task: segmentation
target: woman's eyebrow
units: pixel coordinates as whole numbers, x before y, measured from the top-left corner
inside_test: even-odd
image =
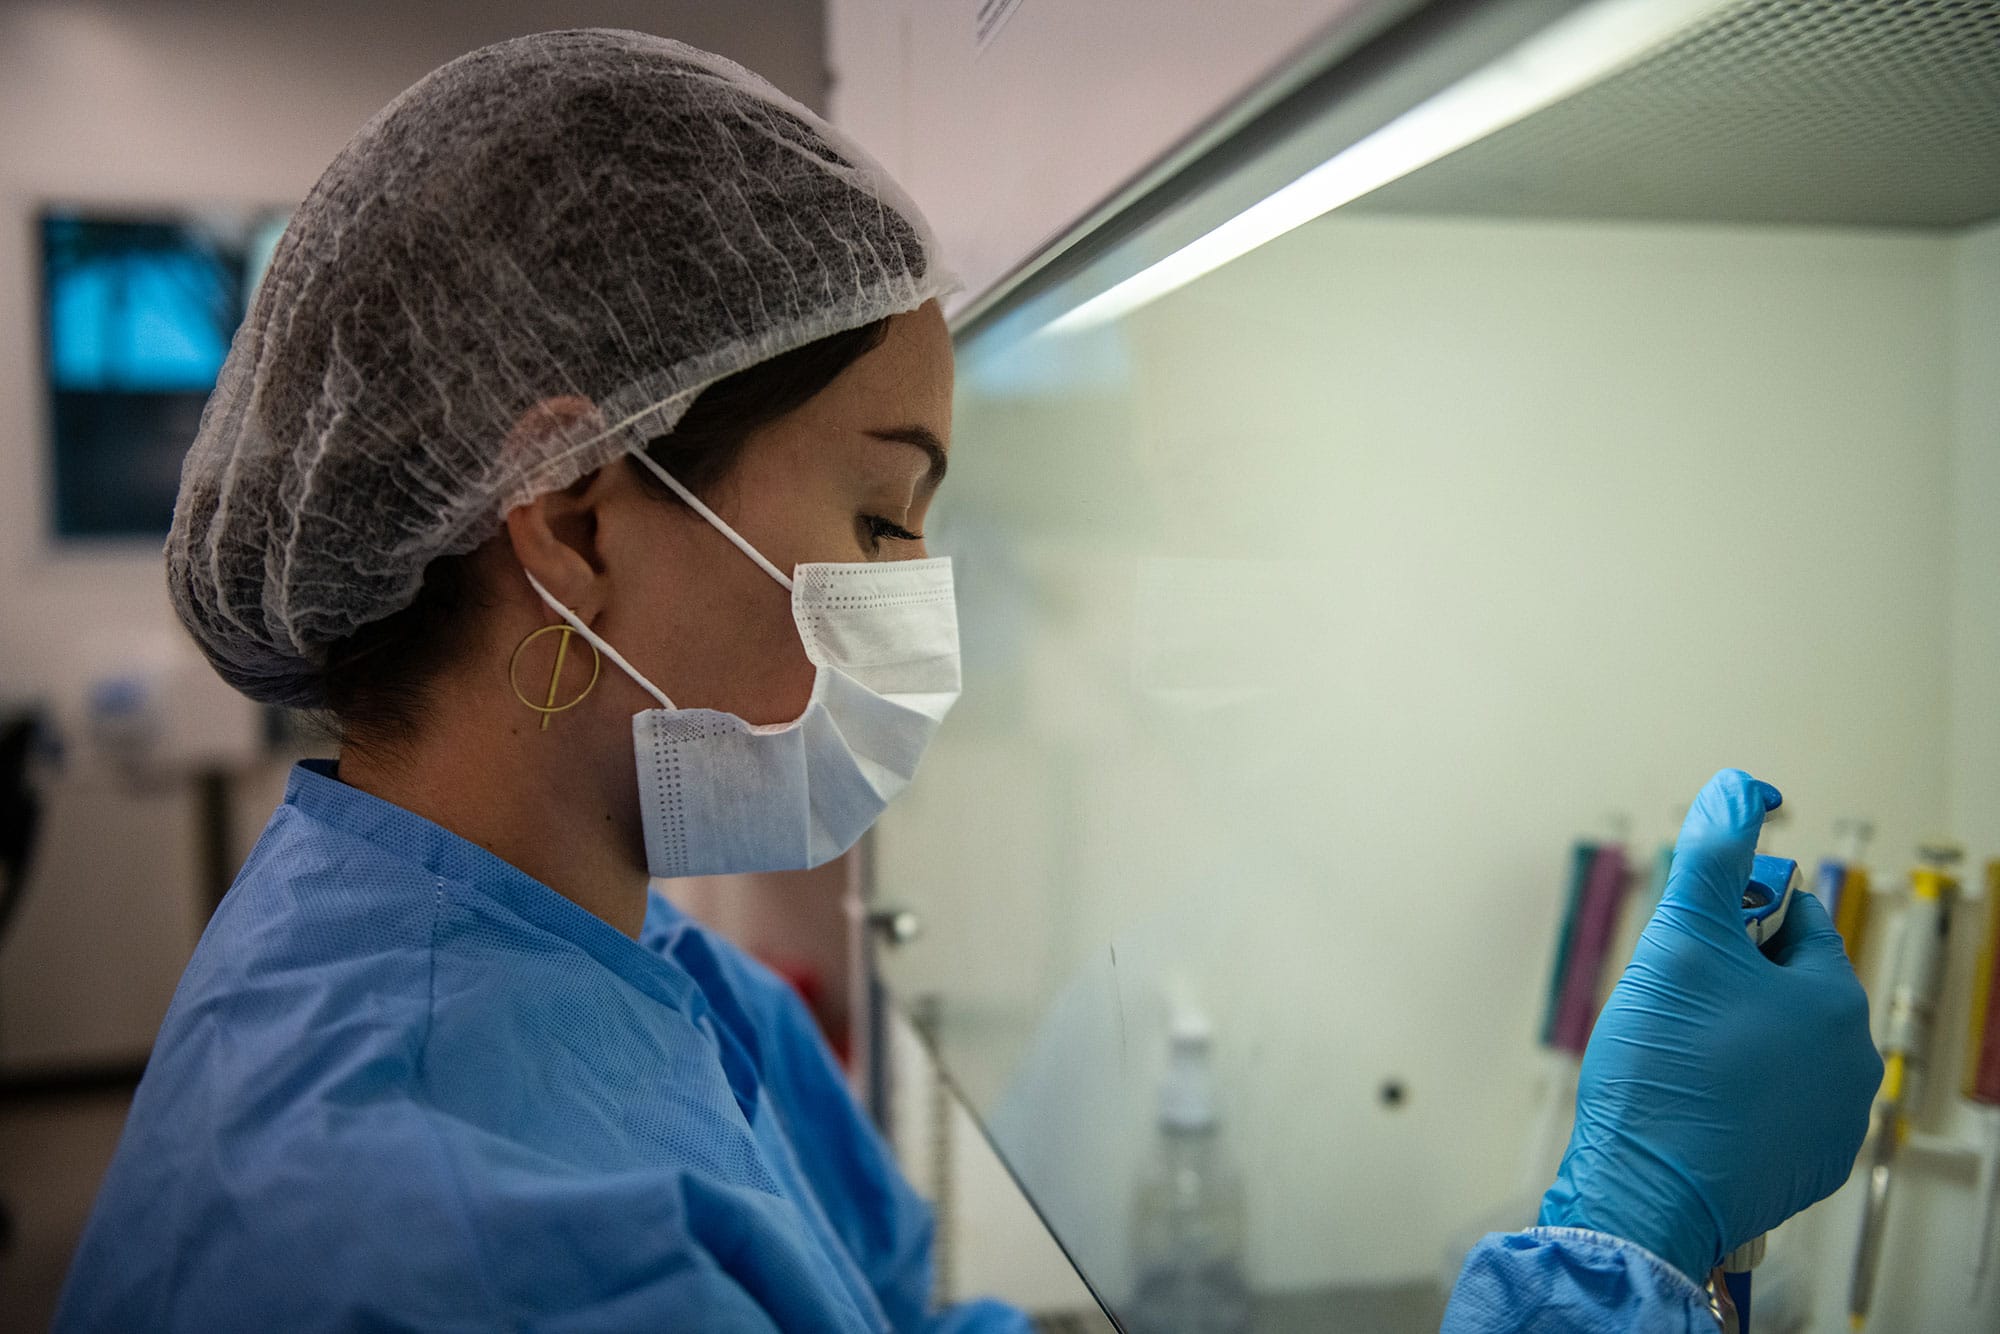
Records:
[[[947,453],[943,444],[929,428],[918,425],[866,431],[867,435],[880,440],[906,444],[922,450],[930,459],[930,470],[919,485],[924,492],[934,492],[946,476],[948,462]]]

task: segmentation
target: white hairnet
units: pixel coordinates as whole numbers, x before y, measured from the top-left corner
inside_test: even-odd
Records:
[[[628,32],[592,30],[540,34],[477,50],[433,72],[381,111],[331,163],[293,218],[232,347],[186,462],[166,559],[175,608],[223,678],[256,700],[306,707],[324,702],[321,672],[329,646],[413,601],[431,560],[477,547],[513,506],[569,483],[670,429],[702,388],[805,343],[917,307],[951,289],[926,222],[881,168],[815,115],[735,63],[666,39]],[[538,402],[567,395],[590,400],[599,419],[569,429],[515,430]]]

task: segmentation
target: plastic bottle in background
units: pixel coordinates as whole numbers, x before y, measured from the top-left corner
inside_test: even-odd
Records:
[[[1187,1006],[1179,1006],[1169,1027],[1169,1064],[1162,1087],[1157,1137],[1152,1157],[1136,1190],[1133,1223],[1134,1297],[1120,1315],[1131,1334],[1244,1334],[1250,1328],[1250,1302],[1243,1261],[1245,1209],[1242,1181],[1226,1153],[1222,1140],[1212,1063],[1212,1030],[1204,1018]]]

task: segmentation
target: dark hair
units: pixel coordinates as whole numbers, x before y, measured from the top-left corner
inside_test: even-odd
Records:
[[[427,565],[420,590],[410,605],[362,628],[330,647],[323,675],[326,726],[333,738],[380,747],[394,746],[419,728],[429,716],[434,678],[462,651],[472,613],[489,606],[472,560],[477,553],[439,557]],[[704,495],[728,476],[749,436],[805,404],[886,337],[887,318],[804,345],[721,380],[702,391],[670,432],[648,442],[647,453],[698,495]],[[684,503],[634,460],[624,461],[658,497],[677,505]]]

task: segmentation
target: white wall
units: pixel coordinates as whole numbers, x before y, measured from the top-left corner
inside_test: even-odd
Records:
[[[923,907],[930,931],[893,963],[899,987],[945,993],[955,1069],[1087,1269],[1120,1286],[1130,1178],[1152,1117],[1163,989],[1180,979],[1214,1012],[1252,1197],[1252,1266],[1267,1286],[1390,1281],[1430,1274],[1450,1232],[1514,1193],[1534,1088],[1533,1042],[1569,840],[1622,809],[1649,850],[1713,768],[1740,763],[1784,785],[1797,814],[1777,850],[1816,857],[1841,814],[1875,818],[1886,872],[1948,817],[1954,711],[1991,706],[1952,697],[1947,630],[1955,606],[1996,609],[1992,565],[1964,571],[1943,516],[1951,486],[1991,450],[1961,433],[1952,394],[1966,346],[1952,317],[1967,253],[1945,236],[1777,229],[1516,224],[1338,217],[1307,227],[1143,312],[1101,343],[1060,345],[993,370],[967,355],[953,480],[935,522],[940,548],[962,556],[969,697],[880,839],[884,888]],[[1395,1113],[1373,1095],[1393,1075],[1412,1095]],[[1965,668],[1977,695],[1992,661],[1975,653]]]
[[[817,0],[765,0],[721,6],[694,0],[499,0],[443,5],[377,0],[339,4],[245,0],[0,0],[0,329],[0,530],[0,694],[73,705],[88,678],[120,655],[156,658],[187,650],[166,602],[156,553],[142,548],[86,554],[53,551],[46,537],[43,420],[35,296],[35,210],[46,201],[168,205],[205,202],[288,203],[301,197],[333,154],[380,105],[435,65],[483,43],[524,32],[585,25],[636,27],[675,36],[739,59],[812,106],[824,103],[823,16]],[[0,967],[0,1062],[10,1070],[141,1058],[200,922],[194,878],[193,804],[184,789],[131,798],[109,777],[76,765],[53,797],[52,838]],[[254,835],[277,792],[278,775],[257,773],[240,819]]]
[[[1958,241],[1954,277],[1956,436],[1951,462],[1950,504],[1947,516],[1954,538],[1951,626],[1952,717],[1952,829],[1972,847],[2000,857],[2000,601],[1993,592],[2000,575],[2000,225],[1990,225]]]

